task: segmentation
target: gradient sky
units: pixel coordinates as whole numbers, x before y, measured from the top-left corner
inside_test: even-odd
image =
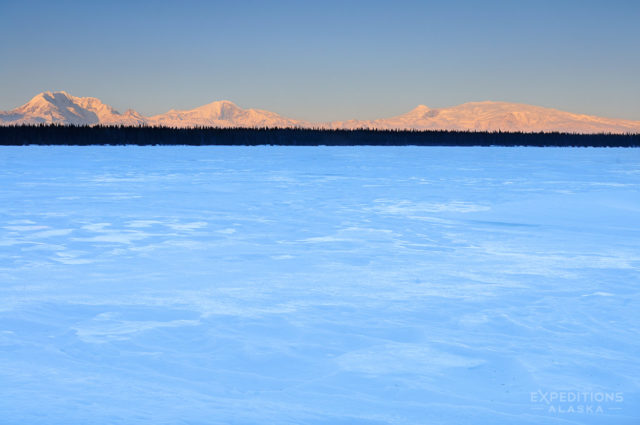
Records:
[[[122,111],[130,107],[144,114],[162,113],[170,109],[190,109],[215,100],[230,99],[240,106],[266,109],[295,118],[318,121],[349,118],[370,119],[401,114],[420,104],[442,108],[470,101],[491,100],[519,102],[596,115],[640,120],[640,1],[372,1],[106,1],[0,1],[0,110],[17,107],[42,90],[65,90],[76,96],[95,96]]]

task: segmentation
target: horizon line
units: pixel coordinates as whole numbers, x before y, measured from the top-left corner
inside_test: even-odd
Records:
[[[539,108],[577,115],[623,121],[628,121],[636,123],[640,123],[640,119],[632,119],[590,114],[591,113],[576,112],[537,104],[525,103],[521,101],[491,100],[471,100],[456,104],[440,107],[431,107],[423,103],[419,103],[410,109],[397,115],[387,116],[382,116],[374,118],[353,118],[329,120],[310,120],[302,118],[294,118],[288,115],[281,115],[280,113],[258,107],[244,107],[233,101],[228,99],[220,99],[198,105],[189,109],[179,109],[171,108],[165,112],[150,114],[141,113],[133,107],[124,108],[124,113],[131,111],[135,112],[146,118],[150,118],[172,112],[186,112],[217,103],[229,103],[237,107],[246,111],[250,110],[271,112],[279,115],[284,118],[307,122],[311,124],[327,124],[352,121],[372,121],[397,117],[415,110],[421,107],[425,107],[431,110],[438,110],[449,109],[465,105],[474,104],[499,104],[518,105]],[[103,102],[101,98],[94,96],[75,96],[68,91],[63,89],[61,90],[47,90],[39,92],[32,96],[25,103],[7,110],[0,110],[0,113],[8,113],[25,105],[40,95],[45,94],[62,94],[70,97],[82,99],[95,99],[112,108],[121,115],[121,109],[116,109],[110,104]]]

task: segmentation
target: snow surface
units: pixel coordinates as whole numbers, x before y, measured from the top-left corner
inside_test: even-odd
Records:
[[[345,148],[239,147],[4,147],[0,157],[0,424],[637,424],[640,420],[640,150],[620,149],[353,147]],[[541,395],[574,393],[616,394],[616,400],[597,403],[544,402]],[[577,413],[579,405],[600,406],[601,412]]]

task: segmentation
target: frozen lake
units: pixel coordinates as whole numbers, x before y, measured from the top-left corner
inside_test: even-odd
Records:
[[[22,424],[638,424],[640,420],[640,149],[341,147],[145,147],[5,147],[0,149],[0,424]]]

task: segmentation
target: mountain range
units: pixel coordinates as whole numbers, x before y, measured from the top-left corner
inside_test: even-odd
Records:
[[[548,132],[555,131],[577,133],[640,133],[640,121],[607,118],[566,112],[548,108],[523,104],[491,101],[471,102],[448,108],[431,108],[421,105],[406,113],[395,117],[370,120],[355,120],[314,123],[285,117],[269,111],[256,109],[243,109],[229,101],[218,101],[190,110],[171,110],[166,113],[147,117],[131,109],[121,113],[94,97],[75,97],[63,91],[40,93],[24,105],[9,111],[0,111],[0,125],[10,125],[52,123],[67,125],[142,125],[184,128],[203,126],[220,127],[287,127],[349,129],[363,128],[380,129],[447,130]]]

